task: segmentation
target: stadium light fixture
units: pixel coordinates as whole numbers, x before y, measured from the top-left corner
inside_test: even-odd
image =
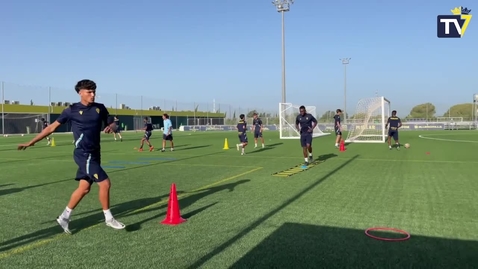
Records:
[[[294,0],[276,0],[272,1],[273,5],[277,8],[277,12],[281,13],[282,21],[282,103],[286,103],[286,77],[285,56],[285,18],[284,13],[290,11],[290,7],[294,2]]]

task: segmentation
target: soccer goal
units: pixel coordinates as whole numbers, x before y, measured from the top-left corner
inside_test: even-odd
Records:
[[[279,103],[279,114],[280,120],[279,125],[280,135],[280,139],[300,139],[300,133],[297,129],[295,124],[296,118],[299,113],[299,108],[300,106],[289,103]],[[317,126],[313,131],[313,137],[318,137],[328,135],[331,133],[325,133],[321,131]],[[306,111],[312,115],[317,118],[316,111],[316,106],[306,106]]]
[[[3,124],[2,128],[4,134],[21,134],[38,133],[42,131],[42,127],[41,118],[47,119],[47,114],[24,114],[8,113],[3,114],[5,115],[0,115]]]
[[[373,97],[362,99],[358,102],[355,113],[348,121],[347,125],[348,129],[348,134],[345,142],[366,143],[382,143],[386,141],[387,137],[386,129],[385,128],[386,122],[390,114],[390,101],[383,97]]]

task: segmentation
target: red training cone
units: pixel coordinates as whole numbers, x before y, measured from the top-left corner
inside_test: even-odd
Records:
[[[345,147],[344,140],[341,140],[340,145],[339,151],[340,150],[342,152],[346,150]]]
[[[180,210],[178,200],[176,189],[176,185],[173,183],[171,186],[167,212],[166,218],[161,222],[161,224],[170,225],[177,225],[182,223],[186,221],[186,219],[182,218],[180,214]]]

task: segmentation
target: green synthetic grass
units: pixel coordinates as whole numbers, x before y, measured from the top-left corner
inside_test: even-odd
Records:
[[[333,148],[334,136],[328,136],[314,139],[314,157],[322,156],[321,164],[290,177],[272,177],[273,173],[288,169],[303,162],[298,140],[279,140],[276,132],[265,132],[267,148],[254,150],[252,146],[247,147],[245,157],[235,150],[237,139],[234,132],[215,132],[175,133],[176,152],[136,152],[142,133],[125,133],[125,142],[114,142],[111,135],[103,135],[103,165],[125,168],[106,168],[112,180],[112,213],[128,226],[126,230],[117,231],[105,226],[95,187],[73,212],[71,227],[73,235],[64,235],[54,220],[63,210],[77,183],[73,180],[76,170],[72,157],[71,135],[55,135],[56,147],[47,147],[44,142],[25,151],[17,151],[15,145],[32,137],[0,137],[0,214],[1,218],[0,243],[0,268],[308,268],[470,268],[478,263],[477,220],[478,210],[476,173],[478,142],[477,131],[449,131],[419,132],[401,132],[401,143],[411,143],[411,149],[391,150],[384,144],[350,144],[344,153]],[[364,234],[365,229],[376,226],[395,227],[411,233],[411,239],[403,242],[384,242],[371,239]],[[160,225],[165,216],[171,183],[176,183],[182,215],[189,221],[177,226]],[[154,132],[152,142],[160,149],[160,132]],[[378,235],[395,238],[399,235],[374,231]],[[229,140],[230,150],[222,150],[225,138]]]

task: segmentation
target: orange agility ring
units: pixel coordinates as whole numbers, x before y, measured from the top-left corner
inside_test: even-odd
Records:
[[[407,232],[406,231],[394,228],[380,227],[371,227],[373,228],[368,228],[365,232],[366,235],[374,239],[384,241],[390,241],[388,242],[395,241],[404,241],[410,239],[411,235]],[[402,234],[406,237],[398,238],[386,238],[372,235],[372,234],[369,233],[372,231],[390,231]]]

